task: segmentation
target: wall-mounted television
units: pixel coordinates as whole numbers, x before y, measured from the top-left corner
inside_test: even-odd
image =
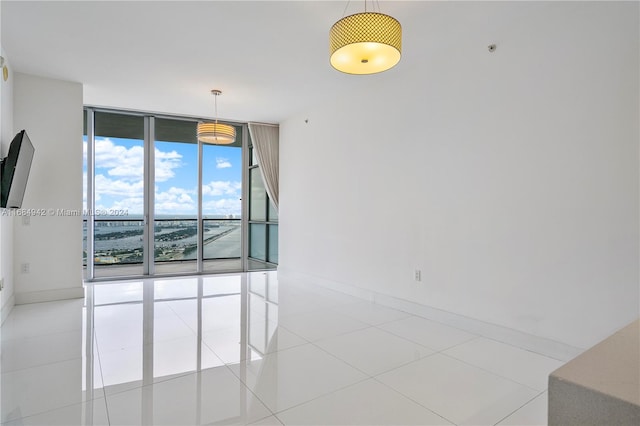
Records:
[[[7,157],[1,160],[0,175],[1,180],[0,195],[0,207],[5,208],[21,208],[33,157],[35,150],[25,130],[22,130],[15,136],[10,145]]]

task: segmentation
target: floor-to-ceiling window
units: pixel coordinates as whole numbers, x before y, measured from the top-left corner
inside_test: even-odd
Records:
[[[85,237],[83,253],[88,279],[119,276],[159,275],[180,273],[223,272],[274,268],[277,257],[277,236],[266,226],[264,238],[249,237],[246,231],[258,223],[247,224],[242,212],[250,209],[242,204],[254,199],[257,206],[261,197],[256,190],[243,197],[243,181],[249,179],[257,183],[253,175],[256,165],[243,157],[243,145],[248,137],[246,125],[236,124],[236,142],[229,145],[199,144],[196,137],[197,119],[162,116],[87,108],[85,112]],[[274,213],[268,213],[262,218],[256,216],[256,220],[270,220],[273,225]],[[263,263],[255,264],[253,258]],[[272,246],[264,248],[265,243]]]
[[[110,276],[117,268],[122,275],[143,275],[144,199],[144,117],[140,116],[108,112],[96,112],[93,117],[95,135],[93,144],[94,172],[93,193],[94,205],[89,215],[94,222],[93,239],[93,249],[94,277]]]
[[[278,214],[270,200],[265,188],[262,176],[250,140],[249,141],[249,198],[249,242],[248,265],[248,270],[274,269],[277,267],[278,259]]]
[[[202,199],[203,235],[203,272],[220,271],[234,271],[243,270],[242,253],[243,236],[242,231],[242,210],[243,152],[238,141],[243,139],[244,127],[236,127],[236,143],[229,145],[214,145],[206,144],[202,145]]]
[[[196,123],[174,119],[154,118],[154,127],[154,216],[154,274],[180,272],[197,272],[198,222],[198,144],[195,137]]]

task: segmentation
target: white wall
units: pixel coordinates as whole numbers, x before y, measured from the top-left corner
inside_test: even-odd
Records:
[[[15,290],[16,303],[27,303],[83,296],[82,277],[82,217],[56,214],[57,209],[76,210],[81,213],[82,205],[82,124],[83,101],[81,84],[16,73],[14,77],[14,130],[26,129],[35,149],[34,157],[23,203],[23,209],[40,209],[47,212],[47,216],[31,216],[27,226],[21,218],[14,218],[14,248]],[[29,263],[30,273],[22,273],[21,265]]]
[[[390,71],[380,76],[350,77],[372,81],[367,90],[335,94],[334,101],[317,105],[281,123],[280,272],[284,279],[295,276],[346,287],[352,286],[418,303],[581,348],[590,346],[639,316],[639,130],[639,41],[638,3],[540,5],[540,14],[509,23],[510,31],[501,32],[500,22],[492,22],[491,31],[499,41],[496,53],[487,53],[485,40],[471,37],[438,52],[428,51],[424,66]],[[405,46],[405,55],[421,55],[420,46]],[[422,283],[414,282],[415,269],[422,269]]]
[[[4,321],[10,312],[14,304],[13,243],[13,218],[0,214],[0,276],[4,281],[4,287],[0,293],[0,320]],[[5,157],[8,151],[9,145],[13,137],[13,77],[12,70],[9,58],[3,50],[0,51],[5,60],[5,65],[9,70],[9,76],[6,82],[0,76],[0,140],[1,142],[0,157]]]

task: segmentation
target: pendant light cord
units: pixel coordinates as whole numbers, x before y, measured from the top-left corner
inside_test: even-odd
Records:
[[[214,104],[215,122],[217,128],[218,122],[217,105],[217,101],[218,93],[215,93],[214,96],[215,96],[214,100]]]
[[[378,13],[381,13],[381,10],[379,0],[371,0],[372,6],[373,11],[375,11],[377,5],[377,9]],[[350,4],[350,0],[348,0],[347,3],[344,8],[342,17],[344,18],[347,12],[347,10]],[[366,14],[367,12],[367,0],[364,0],[365,8],[364,6],[365,12]]]
[[[343,13],[342,17],[345,17],[347,9],[350,3],[350,0],[348,0],[344,10]]]

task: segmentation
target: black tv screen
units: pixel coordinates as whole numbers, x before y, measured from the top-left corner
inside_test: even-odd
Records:
[[[20,208],[22,204],[28,177],[34,153],[34,148],[25,130],[22,130],[15,136],[10,145],[7,157],[3,160],[2,164],[0,198],[0,207],[5,208]]]

